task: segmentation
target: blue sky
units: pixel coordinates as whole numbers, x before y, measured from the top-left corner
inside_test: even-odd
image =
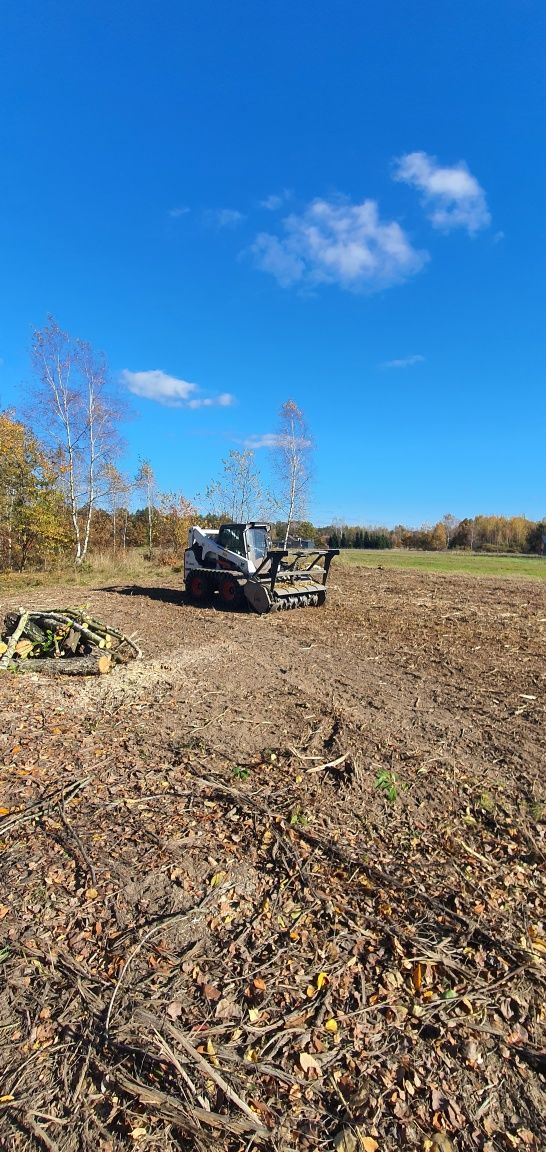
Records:
[[[193,495],[218,475],[229,449],[271,441],[282,401],[293,397],[304,411],[316,444],[311,513],[316,522],[431,523],[446,512],[545,515],[546,25],[546,8],[533,0],[462,0],[453,5],[410,0],[233,0],[135,0],[125,3],[20,0],[3,11],[0,64],[0,405],[18,404],[29,376],[30,335],[52,312],[63,327],[105,351],[113,379],[132,402],[123,467],[133,473],[144,455],[152,461],[161,488]],[[256,458],[267,477],[271,452],[257,446]]]

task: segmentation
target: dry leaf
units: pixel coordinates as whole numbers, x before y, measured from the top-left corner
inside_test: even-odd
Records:
[[[411,975],[412,983],[416,992],[420,991],[422,984],[422,978],[423,974],[422,970],[422,966],[419,962],[413,966]]]
[[[202,989],[203,993],[207,1000],[214,1002],[219,1000],[221,997],[221,993],[219,989],[215,986],[207,983],[203,985]]]
[[[333,1141],[336,1152],[356,1152],[357,1148],[357,1139],[353,1132],[350,1128],[344,1128],[339,1130],[335,1136]]]
[[[325,1022],[324,1027],[327,1031],[333,1034],[338,1031],[338,1025],[335,1019],[331,1018]]]
[[[182,1011],[182,1002],[175,1000],[169,1004],[166,1010],[167,1015],[172,1019],[175,1020],[181,1015]]]
[[[305,1072],[312,1070],[319,1072],[321,1071],[320,1065],[314,1057],[309,1053],[303,1052],[299,1054],[299,1060],[301,1068]]]
[[[359,1135],[359,1142],[362,1149],[364,1149],[364,1152],[377,1152],[379,1145],[377,1141],[373,1137],[367,1136],[363,1136]]]

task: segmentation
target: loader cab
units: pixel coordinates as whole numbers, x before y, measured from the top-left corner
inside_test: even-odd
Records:
[[[270,547],[269,526],[252,522],[245,524],[224,524],[220,527],[217,538],[217,542],[220,547],[228,550],[250,561],[257,568],[266,556]]]

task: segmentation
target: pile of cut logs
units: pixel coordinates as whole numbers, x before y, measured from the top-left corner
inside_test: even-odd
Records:
[[[0,670],[23,671],[40,671],[53,675],[105,675],[113,665],[143,656],[135,640],[114,628],[92,618],[83,609],[46,609],[33,612],[22,608],[6,615],[0,641]]]

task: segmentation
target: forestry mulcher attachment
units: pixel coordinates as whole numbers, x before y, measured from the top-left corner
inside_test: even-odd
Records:
[[[331,560],[338,554],[339,549],[321,549],[289,550],[271,547],[269,524],[250,522],[242,524],[228,523],[216,530],[191,527],[188,534],[188,545],[184,557],[185,586],[189,598],[195,603],[207,602],[215,592],[223,605],[234,607],[246,601],[254,611],[260,614],[278,610],[323,605],[326,598],[326,587]]]

